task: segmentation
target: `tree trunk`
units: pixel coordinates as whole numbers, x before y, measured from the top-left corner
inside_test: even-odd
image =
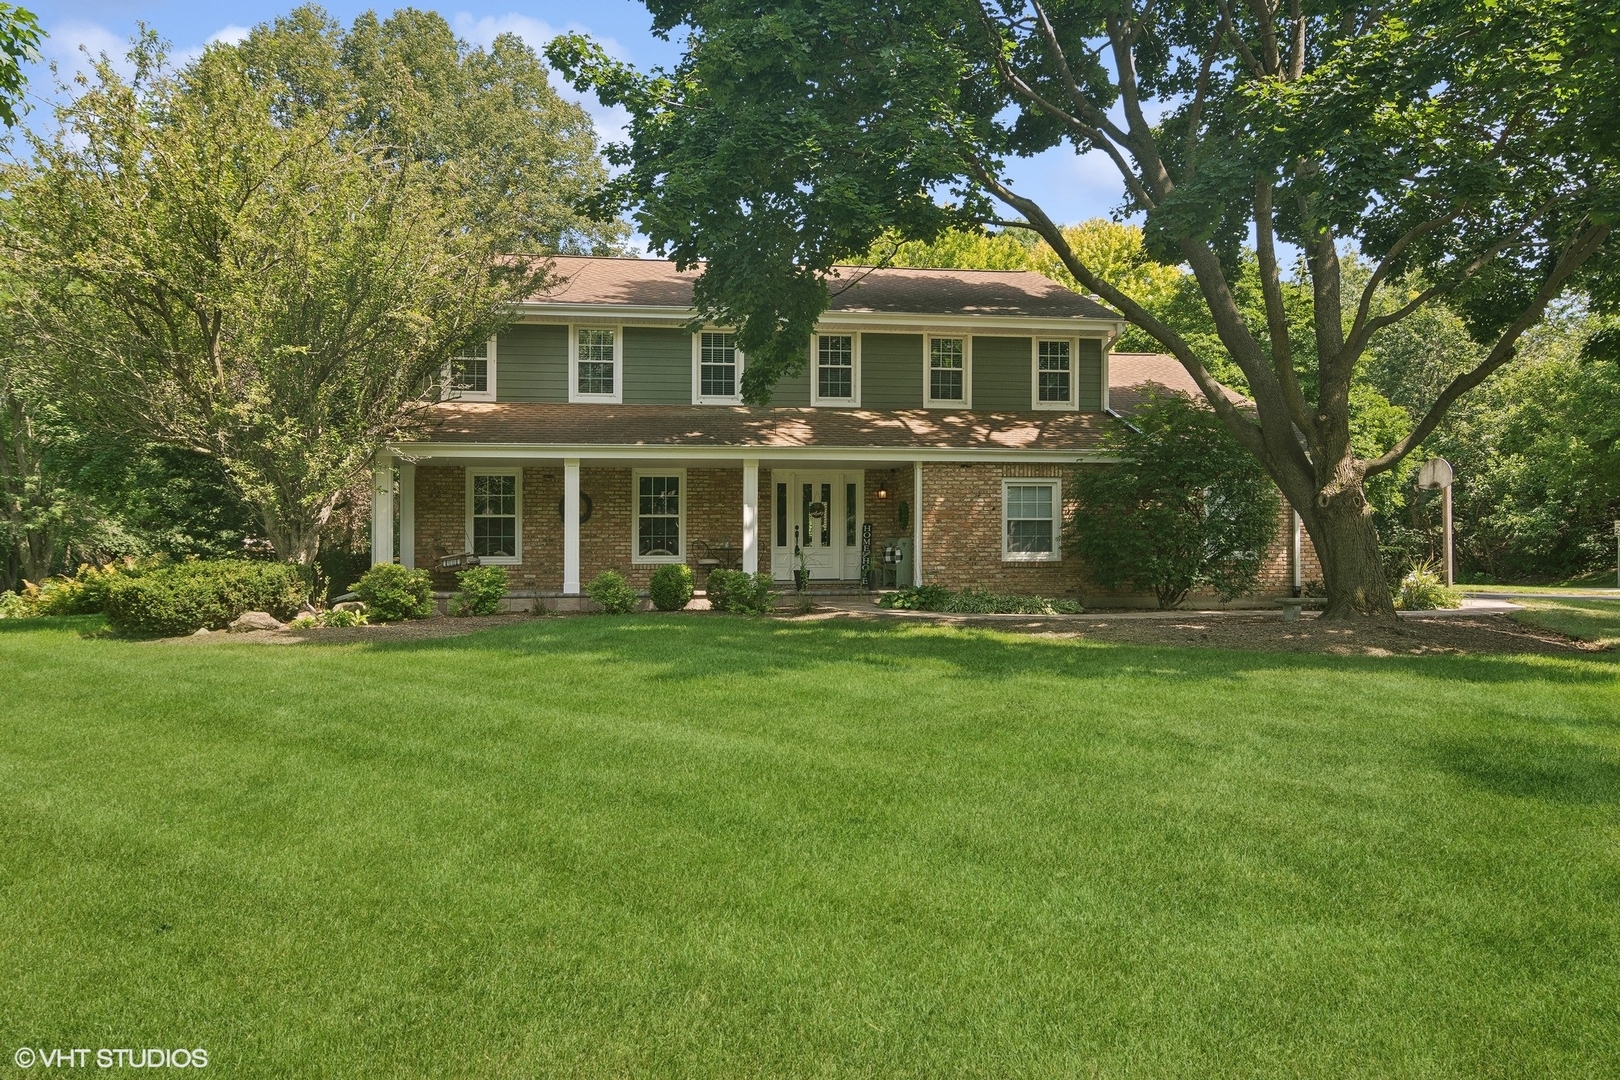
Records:
[[[1336,485],[1337,491],[1319,493],[1316,504],[1301,515],[1317,551],[1329,600],[1322,616],[1323,620],[1346,621],[1362,616],[1395,619],[1393,600],[1383,571],[1378,534],[1359,479],[1353,483]]]
[[[319,521],[299,519],[290,520],[272,507],[261,508],[260,516],[266,530],[266,536],[278,560],[303,566],[314,565],[319,551],[321,536],[327,514],[322,514]]]

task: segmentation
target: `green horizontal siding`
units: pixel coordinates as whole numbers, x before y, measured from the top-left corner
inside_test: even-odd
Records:
[[[881,334],[868,333],[861,336],[862,407],[874,409],[913,409],[922,407],[922,373],[923,335]]]
[[[1081,338],[1078,343],[1077,372],[1078,408],[1082,411],[1100,411],[1102,407],[1102,342],[1098,339]]]
[[[496,387],[498,400],[518,402],[567,402],[568,328],[558,325],[516,324],[501,332],[497,340]]]
[[[628,327],[623,329],[623,376],[622,401],[626,404],[692,404],[692,335],[681,329]]]
[[[1032,406],[1031,365],[1032,339],[1027,337],[991,337],[975,336],[972,343],[973,359],[973,406],[975,410],[1028,411]]]
[[[795,375],[783,376],[776,384],[770,402],[772,407],[806,407],[810,405],[810,376],[808,362],[804,369]]]

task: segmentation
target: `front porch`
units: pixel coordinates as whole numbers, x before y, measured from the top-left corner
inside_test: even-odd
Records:
[[[735,458],[724,460],[649,455],[621,458],[399,453],[380,459],[373,473],[373,561],[433,569],[443,557],[471,551],[483,563],[507,566],[513,591],[540,599],[577,597],[598,573],[617,569],[638,589],[645,589],[657,566],[681,561],[692,567],[699,587],[716,566],[764,573],[789,586],[801,552],[812,586],[852,592],[867,583],[896,584],[892,576],[868,578],[867,570],[884,566],[884,547],[921,548],[923,524],[915,510],[923,463],[840,459]],[[920,566],[910,558],[899,584],[920,584]],[[435,587],[453,588],[453,575],[446,573]]]

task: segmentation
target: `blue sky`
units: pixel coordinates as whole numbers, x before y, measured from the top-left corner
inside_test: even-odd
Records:
[[[42,52],[66,72],[83,63],[80,46],[119,57],[140,21],[150,25],[182,53],[199,49],[210,40],[240,36],[250,27],[291,9],[296,1],[238,0],[230,5],[191,0],[22,0],[22,5],[35,12],[48,35]],[[486,44],[501,32],[514,31],[538,49],[559,31],[580,31],[592,35],[616,55],[641,67],[672,63],[678,58],[678,46],[653,36],[646,7],[630,0],[568,0],[552,3],[526,4],[497,1],[491,4],[416,5],[438,10],[464,39]],[[1032,159],[1011,162],[1009,173],[1019,190],[1040,202],[1056,220],[1068,222],[1106,215],[1120,202],[1120,182],[1105,159],[1095,153],[1083,159],[1061,148]],[[580,101],[595,116],[603,138],[619,138],[623,118],[601,108],[594,99]],[[330,2],[326,10],[345,24],[374,4]],[[31,69],[31,95],[47,94],[52,78],[41,64]],[[559,85],[563,93],[576,97],[569,88]],[[37,124],[43,117],[37,111],[31,120]]]

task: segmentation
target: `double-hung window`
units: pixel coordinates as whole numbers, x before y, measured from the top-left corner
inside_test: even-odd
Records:
[[[517,563],[521,561],[521,475],[516,469],[484,472],[469,471],[467,499],[468,511],[467,527],[468,549],[483,561],[490,563]]]
[[[1058,515],[1061,509],[1060,481],[1054,480],[1004,480],[1003,485],[1003,559],[1007,561],[1056,561],[1060,560]]]
[[[742,357],[738,350],[735,333],[718,331],[702,331],[696,337],[695,401],[704,404],[735,404],[741,401],[741,385]]]
[[[465,349],[449,360],[445,373],[445,396],[450,400],[473,401],[492,401],[496,400],[495,340],[491,338]]]
[[[571,400],[618,403],[622,398],[621,372],[622,348],[621,331],[617,328],[575,327],[571,348]]]
[[[815,404],[856,404],[857,354],[856,336],[852,335],[834,334],[824,334],[816,336],[815,353]]]
[[[968,339],[959,337],[928,337],[927,401],[928,405],[964,406],[968,404]]]
[[[684,472],[676,470],[663,472],[639,471],[634,473],[635,501],[633,563],[668,563],[681,561],[684,555],[683,540],[684,508],[683,498]]]
[[[1035,365],[1036,389],[1035,408],[1068,408],[1074,405],[1075,372],[1074,371],[1073,341],[1061,339],[1057,340],[1037,340],[1036,345]]]

